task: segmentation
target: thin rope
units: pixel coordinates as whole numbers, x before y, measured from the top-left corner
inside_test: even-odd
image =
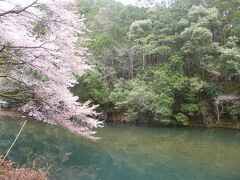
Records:
[[[26,119],[22,126],[15,139],[10,147],[4,157],[1,161],[0,166],[2,165],[9,153],[16,142],[22,131],[27,122],[27,121]]]

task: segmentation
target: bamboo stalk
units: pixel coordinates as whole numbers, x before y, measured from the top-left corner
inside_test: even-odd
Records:
[[[13,142],[7,152],[2,160],[1,159],[0,166],[1,166],[10,152],[12,148],[16,142],[20,135],[23,129],[27,122],[27,120],[25,120],[21,128]]]

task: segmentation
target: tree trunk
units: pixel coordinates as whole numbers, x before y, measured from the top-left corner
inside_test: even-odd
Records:
[[[132,54],[130,51],[129,55],[129,59],[130,63],[129,68],[129,77],[132,78],[133,76],[134,65],[133,60]]]
[[[222,104],[221,103],[219,99],[217,99],[214,104],[215,108],[215,110],[217,117],[217,123],[220,124],[221,124],[221,114],[223,113],[223,109],[224,109]]]
[[[142,61],[143,59],[142,66],[144,70],[145,67],[145,54],[143,54]]]
[[[191,75],[190,64],[189,55],[187,55],[187,59],[188,73],[189,77]]]

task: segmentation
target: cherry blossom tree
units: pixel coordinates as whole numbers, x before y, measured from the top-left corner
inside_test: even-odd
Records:
[[[68,129],[72,132],[91,139],[98,139],[94,135],[95,131],[91,129],[102,126],[102,123],[94,118],[97,114],[93,111],[95,107],[90,107],[88,102],[81,104],[77,101],[77,97],[73,96],[69,89],[77,83],[75,76],[82,76],[86,69],[91,68],[86,64],[87,48],[79,47],[85,40],[83,36],[85,29],[83,16],[78,14],[77,10],[72,2],[68,0],[63,0],[33,1],[27,4],[15,4],[13,0],[7,1],[0,1],[0,44],[0,77],[16,82],[27,91],[28,96],[19,109],[22,112],[41,121],[61,126]]]

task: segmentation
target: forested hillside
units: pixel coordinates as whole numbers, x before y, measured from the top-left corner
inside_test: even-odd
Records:
[[[100,180],[160,180],[181,180],[240,179],[240,143],[239,139],[240,135],[240,0],[30,0],[26,1],[12,0],[0,0],[0,180],[16,179],[41,180],[95,179]],[[121,3],[132,3],[132,5],[125,5]]]
[[[177,0],[165,1],[152,7],[125,6],[113,0],[78,0],[78,7],[80,12],[85,14],[88,30],[86,35],[89,39],[86,44],[91,53],[89,64],[94,65],[94,70],[89,71],[85,76],[78,79],[80,83],[71,90],[80,97],[80,101],[92,100],[94,104],[100,104],[98,111],[103,112],[101,118],[111,121],[145,122],[169,125],[189,125],[200,124],[209,127],[215,125],[231,124],[236,127],[240,121],[240,4],[239,0]]]

